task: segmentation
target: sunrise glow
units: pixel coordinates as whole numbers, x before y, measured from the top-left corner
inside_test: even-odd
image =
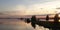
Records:
[[[54,0],[56,1],[52,0],[54,1],[50,0],[52,1],[40,3],[35,3],[31,2],[34,3],[29,5],[28,3],[27,6],[25,2],[25,4],[18,4],[14,6],[12,4],[11,8],[9,5],[7,8],[7,6],[2,9],[1,8],[2,12],[0,13],[11,15],[34,15],[47,14],[55,14],[60,12],[60,10],[55,8],[59,8],[60,6],[60,0]],[[32,3],[29,1],[28,1],[28,2]],[[15,0],[18,1],[20,0]],[[3,12],[3,10],[4,10],[4,11]],[[59,11],[58,12],[58,10],[59,10]],[[57,11],[57,12],[56,13],[56,11]]]

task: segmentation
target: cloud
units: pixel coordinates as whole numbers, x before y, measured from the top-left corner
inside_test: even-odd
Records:
[[[6,7],[6,8],[2,10],[5,11],[4,13],[11,15],[35,15],[39,14],[37,15],[42,14],[51,14],[55,13],[56,9],[55,8],[60,6],[60,1],[56,0],[58,1],[54,1],[42,3],[37,3],[28,5],[24,5],[18,4],[15,6],[10,7]],[[28,3],[29,1],[33,1],[35,0],[29,0]],[[39,1],[40,0],[36,0],[35,1]],[[6,11],[7,11],[8,12],[6,12]]]
[[[26,10],[26,6],[22,5],[17,5],[12,9],[14,10],[18,10],[16,11],[21,10]]]
[[[35,4],[29,5],[27,9],[26,14],[36,14],[34,15],[39,14],[51,14],[55,13],[56,9],[55,9],[57,5],[57,8],[60,2],[56,1],[52,1],[54,2],[49,2],[41,4]]]

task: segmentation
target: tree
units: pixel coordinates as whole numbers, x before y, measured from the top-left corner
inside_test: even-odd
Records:
[[[34,27],[35,29],[36,25],[36,18],[37,17],[33,16],[32,15],[31,22],[32,27]]]
[[[54,17],[54,22],[59,22],[59,17],[57,13]]]
[[[47,22],[49,20],[49,16],[47,14],[46,18]]]

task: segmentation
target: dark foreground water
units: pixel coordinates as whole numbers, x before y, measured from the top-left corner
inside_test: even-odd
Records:
[[[28,24],[23,21],[16,19],[0,19],[0,30],[50,30],[47,28],[45,28],[41,26],[36,25],[36,28],[34,29],[29,22],[29,24]]]

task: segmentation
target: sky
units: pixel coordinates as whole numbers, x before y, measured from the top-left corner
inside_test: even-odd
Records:
[[[51,14],[60,13],[60,10],[55,8],[60,8],[60,0],[0,0],[0,15],[34,15],[47,14]]]

